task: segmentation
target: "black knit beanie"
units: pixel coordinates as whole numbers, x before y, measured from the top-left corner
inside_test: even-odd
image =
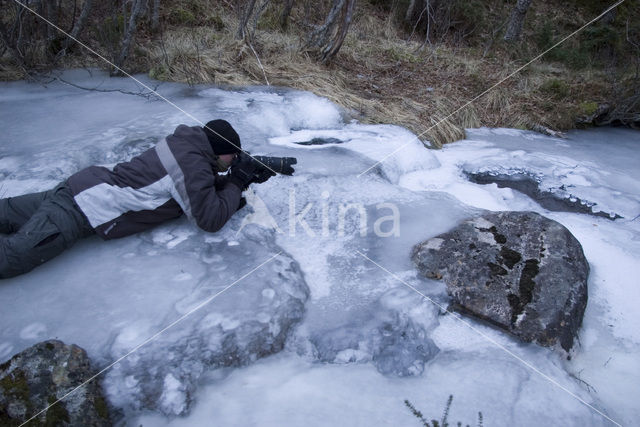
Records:
[[[231,154],[237,153],[241,151],[241,142],[238,134],[228,122],[224,120],[213,120],[208,122],[203,129],[213,150],[216,155]]]

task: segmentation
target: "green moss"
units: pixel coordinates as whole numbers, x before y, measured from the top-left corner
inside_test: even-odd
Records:
[[[98,396],[95,398],[94,405],[98,416],[104,419],[109,419],[109,415],[108,408],[106,402],[102,396]]]
[[[598,105],[596,102],[583,102],[579,104],[579,110],[580,114],[585,115],[591,115],[595,113],[597,111]]]
[[[70,422],[69,414],[67,410],[62,401],[55,403],[58,400],[55,395],[50,395],[48,400],[49,405],[53,405],[46,412],[46,416],[44,426],[51,427],[59,426],[64,425]]]
[[[16,370],[0,380],[0,388],[5,396],[20,403],[24,406],[26,413],[29,414],[33,412],[33,407],[30,400],[30,393],[26,376],[23,370]],[[0,421],[2,421],[2,425],[12,425],[16,420],[11,419],[5,414],[0,414]]]
[[[23,401],[28,404],[29,402],[29,390],[27,380],[24,371],[20,370],[16,370],[0,380],[0,385],[6,394]]]
[[[162,80],[164,81],[169,80],[170,72],[168,68],[163,65],[156,65],[158,66],[153,66],[149,72],[149,77],[156,80]]]

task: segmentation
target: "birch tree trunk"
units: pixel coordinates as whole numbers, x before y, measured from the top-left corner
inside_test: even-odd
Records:
[[[288,27],[288,20],[292,9],[294,5],[295,0],[285,0],[284,8],[280,17],[280,25],[283,31],[286,31]]]
[[[87,20],[91,10],[93,2],[93,0],[85,0],[81,13],[79,17],[75,23],[70,34],[72,38],[67,37],[64,42],[63,46],[56,56],[59,57],[66,55],[66,50],[73,44],[79,35],[83,28]]]
[[[331,60],[338,52],[347,34],[352,18],[355,5],[355,0],[334,0],[333,5],[323,24],[310,33],[306,48],[318,48],[321,62],[325,63]]]
[[[512,42],[516,41],[520,39],[521,34],[526,13],[532,1],[533,0],[518,0],[516,5],[511,13],[504,40],[508,42]]]
[[[159,19],[159,14],[160,0],[153,0],[153,3],[151,17],[151,29],[154,33],[158,31],[160,26]]]
[[[143,9],[144,0],[135,0],[130,15],[128,24],[126,27],[125,34],[122,41],[120,53],[116,59],[115,64],[118,68],[121,68],[129,53],[130,46],[136,31],[138,17]],[[118,69],[113,69],[110,75],[116,75],[123,74]]]
[[[252,14],[255,6],[256,0],[248,0],[245,5],[240,11],[239,21],[239,25],[238,30],[236,35],[236,39],[240,40],[244,39],[245,34],[247,25]]]

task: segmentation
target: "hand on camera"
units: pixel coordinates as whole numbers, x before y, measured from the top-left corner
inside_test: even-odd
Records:
[[[276,175],[276,173],[268,169],[263,166],[264,167],[259,167],[254,174],[254,176],[252,180],[251,179],[251,183],[263,183],[267,181],[271,177]]]
[[[246,190],[256,174],[256,163],[248,156],[241,156],[238,160],[231,165],[231,170],[229,176],[229,181],[235,184],[242,190]]]

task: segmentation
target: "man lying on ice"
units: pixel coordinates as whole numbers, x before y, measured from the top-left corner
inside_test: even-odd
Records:
[[[111,170],[105,167],[91,166],[76,173],[52,190],[0,200],[0,278],[8,278],[25,273],[60,254],[80,239],[96,233],[104,239],[120,238],[149,229],[163,222],[185,214],[203,230],[213,232],[219,230],[241,206],[241,192],[254,182],[264,182],[276,173],[258,166],[250,156],[240,156],[241,145],[239,136],[230,124],[223,120],[212,120],[205,127],[180,125],[172,134],[152,148],[127,162],[118,164]],[[230,167],[230,174],[217,175]]]

